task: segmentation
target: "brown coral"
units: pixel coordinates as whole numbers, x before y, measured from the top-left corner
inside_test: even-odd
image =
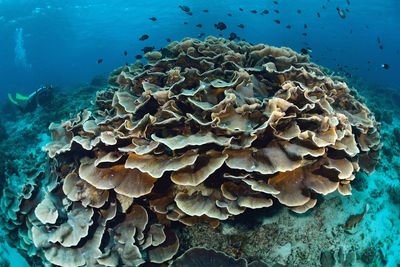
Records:
[[[49,126],[54,141],[44,148],[52,158],[67,165],[70,171],[57,174],[64,191],[50,194],[63,197],[69,208],[64,211],[67,217],[77,209],[92,210],[97,215],[89,214],[86,219],[92,234],[76,249],[49,241],[64,224],[53,221],[57,216],[47,197],[36,211],[41,222],[34,225],[35,238],[50,262],[60,265],[65,256],[75,257],[78,265],[92,262],[114,267],[120,261],[128,265],[139,265],[145,261],[160,263],[171,259],[178,249],[179,241],[168,228],[170,221],[179,221],[187,225],[206,221],[215,227],[223,220],[245,212],[247,208],[256,209],[271,206],[276,199],[296,212],[302,213],[315,206],[317,194],[328,194],[338,189],[341,194],[350,194],[350,183],[354,178],[353,173],[360,170],[371,171],[376,163],[380,144],[379,127],[368,108],[351,95],[349,88],[342,80],[326,75],[322,68],[309,62],[308,56],[300,55],[288,48],[277,48],[261,44],[254,46],[244,42],[235,43],[227,40],[209,37],[203,42],[189,38],[169,44],[163,51],[146,55],[150,62],[147,66],[134,65],[122,67],[112,73],[109,80],[113,86],[97,94],[93,111],[85,111],[73,120]],[[100,254],[98,237],[106,233],[110,238]],[[119,208],[113,212],[114,224],[108,224],[107,210],[117,203]],[[44,233],[46,223],[54,224],[55,233]],[[72,233],[74,244],[85,232]],[[95,256],[89,259],[87,250]],[[141,257],[144,250],[147,257]]]

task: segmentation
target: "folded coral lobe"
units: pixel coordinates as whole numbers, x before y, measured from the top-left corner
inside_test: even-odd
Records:
[[[60,217],[71,218],[73,209],[96,211],[96,215],[86,219],[98,236],[106,232],[114,238],[107,238],[102,251],[98,249],[98,237],[92,234],[77,248],[51,244],[44,239],[39,243],[50,263],[59,264],[63,258],[54,256],[57,250],[63,255],[74,256],[78,265],[92,263],[113,264],[119,262],[135,265],[148,261],[158,263],[171,259],[178,250],[179,240],[169,229],[170,221],[179,221],[189,226],[204,221],[215,227],[219,222],[252,209],[270,207],[275,200],[296,212],[303,213],[315,206],[317,194],[325,195],[337,190],[344,195],[350,194],[355,171],[372,172],[377,162],[380,148],[380,128],[370,110],[354,96],[342,78],[328,75],[325,69],[309,61],[308,55],[301,55],[286,47],[278,48],[262,44],[252,45],[208,36],[204,42],[190,38],[171,43],[165,49],[147,55],[148,65],[136,64],[119,68],[111,73],[108,88],[97,93],[92,110],[80,113],[74,120],[51,125],[53,141],[44,148],[55,161],[64,163],[70,170],[56,173],[64,191],[46,193],[36,213],[42,223],[54,224],[53,228],[62,227],[56,219],[53,206],[71,203]],[[73,235],[78,242],[86,232],[82,231]],[[80,255],[77,251],[95,251],[93,258],[88,253]],[[43,226],[35,225],[35,233],[44,230]],[[122,236],[124,229],[129,232],[130,238]],[[65,199],[53,204],[55,198]],[[113,224],[105,223],[112,218]]]

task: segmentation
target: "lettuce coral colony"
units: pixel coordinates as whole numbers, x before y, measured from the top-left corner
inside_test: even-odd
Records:
[[[178,221],[189,227],[205,221],[215,228],[223,221],[252,209],[266,208],[278,202],[301,214],[316,206],[317,194],[325,195],[337,190],[344,195],[351,194],[351,182],[358,171],[372,172],[378,160],[380,145],[379,125],[368,108],[359,101],[341,78],[331,76],[321,67],[310,62],[308,56],[298,54],[290,49],[236,42],[209,36],[204,42],[189,38],[170,44],[159,52],[151,52],[146,55],[149,63],[124,66],[112,72],[109,79],[110,87],[97,93],[93,107],[83,111],[73,119],[49,125],[53,142],[43,147],[50,157],[47,171],[33,174],[31,180],[41,180],[41,187],[27,183],[24,196],[15,201],[15,196],[10,196],[9,228],[24,224],[26,244],[35,244],[28,253],[56,265],[69,266],[116,266],[121,263],[128,266],[137,266],[146,262],[161,263],[171,260],[179,251],[179,239],[173,230],[173,222]],[[193,249],[187,256],[201,253]],[[182,257],[172,266],[179,266]],[[220,259],[225,258],[219,254],[214,255]],[[29,206],[22,200],[29,199]]]

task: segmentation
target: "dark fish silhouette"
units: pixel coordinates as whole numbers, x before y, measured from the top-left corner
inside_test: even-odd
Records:
[[[231,41],[237,38],[238,37],[236,33],[232,32],[231,32],[229,37],[229,41],[230,39]]]
[[[230,13],[226,14],[231,17],[233,15]]]
[[[297,11],[298,15],[299,14],[302,12],[299,8]]]
[[[220,33],[219,35],[218,33],[219,37],[220,37],[224,36]]]
[[[216,24],[214,24],[214,27],[222,31],[223,30],[225,30],[227,28],[225,24],[223,22],[219,22]]]
[[[179,8],[185,12],[190,12],[190,8],[187,6],[183,6],[179,5]]]
[[[387,70],[391,67],[387,64],[383,64],[381,65],[382,67],[383,68]]]
[[[381,42],[380,37],[377,37],[377,41],[380,45]]]
[[[336,9],[340,17],[343,19],[347,16],[346,15],[344,11],[337,7]]]
[[[243,29],[245,26],[243,24],[239,24],[238,27]]]
[[[126,51],[124,51],[124,56],[127,56],[128,52]]]
[[[306,48],[302,48],[301,50],[301,54],[306,55],[308,54],[308,50]]]
[[[382,51],[383,49],[383,45],[380,45],[379,47]]]
[[[97,62],[99,64],[103,62],[103,59],[98,59]]]
[[[317,14],[318,18],[320,18],[320,13],[318,11]]]
[[[143,58],[142,55],[136,55],[135,58],[138,59],[142,59]]]
[[[327,8],[323,5],[322,8],[325,9]]]
[[[184,22],[185,25],[189,24],[187,23],[189,22]]]
[[[269,11],[265,9],[266,10],[264,10],[260,13],[261,15],[268,14],[269,14]]]
[[[205,13],[207,13],[210,12],[206,9],[202,11]]]
[[[307,24],[304,24],[304,28],[306,29],[308,27]]]
[[[193,13],[191,12],[187,12],[185,13],[191,16]]]
[[[198,38],[202,38],[205,34],[206,33],[200,33],[198,36]]]
[[[156,17],[152,17],[148,19],[151,19],[149,20],[155,21],[158,19]]]
[[[257,12],[256,10],[251,10],[250,12],[254,14],[258,13]]]
[[[303,32],[302,34],[303,36],[307,36],[307,33]]]
[[[278,1],[273,1],[273,3],[277,5],[278,3]]]
[[[273,20],[278,24],[280,24],[280,20],[276,19],[277,20]]]
[[[201,28],[202,26],[202,24],[197,24],[196,27]]]
[[[279,14],[279,10],[274,10],[275,13]]]
[[[349,13],[349,9],[347,8],[344,10]]]
[[[291,25],[287,25],[286,27],[287,29],[291,29]]]
[[[153,46],[151,47],[147,46],[142,49],[140,50],[143,51],[145,53],[147,53],[152,51],[156,48]]]
[[[167,42],[171,42],[171,39],[169,38],[166,39]]]
[[[350,5],[350,1],[348,0],[346,0],[347,4]]]
[[[147,39],[150,37],[146,34],[143,35],[138,39],[142,41]]]
[[[239,8],[240,11],[243,11],[243,8]]]

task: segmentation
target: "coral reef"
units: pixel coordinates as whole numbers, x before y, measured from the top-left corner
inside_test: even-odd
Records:
[[[163,51],[146,54],[150,64],[125,66],[112,72],[109,79],[110,87],[97,93],[94,106],[77,114],[73,119],[49,125],[52,141],[44,147],[50,159],[47,169],[28,175],[31,185],[4,196],[10,227],[22,224],[23,247],[27,255],[56,265],[71,266],[116,266],[121,263],[134,267],[145,262],[162,263],[172,259],[179,250],[179,239],[172,229],[176,220],[187,226],[205,222],[216,228],[222,221],[245,213],[247,209],[260,209],[272,206],[275,201],[298,213],[304,213],[316,205],[318,194],[327,195],[337,190],[342,196],[351,194],[351,182],[358,171],[373,172],[379,156],[380,142],[380,126],[368,108],[353,95],[347,86],[340,78],[328,76],[321,67],[309,62],[309,56],[298,54],[290,49],[248,44],[209,37],[203,42],[189,38],[169,44]],[[271,252],[286,261],[291,252],[291,244],[282,244]]]

